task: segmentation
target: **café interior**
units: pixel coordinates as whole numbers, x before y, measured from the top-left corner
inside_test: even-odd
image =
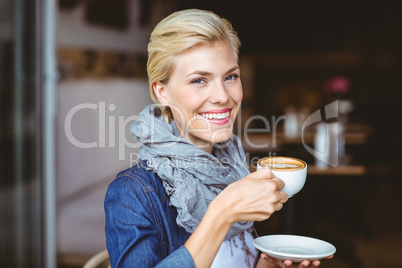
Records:
[[[140,145],[130,134],[130,125],[145,106],[151,104],[146,73],[147,41],[155,24],[174,11],[190,8],[208,9],[231,21],[242,42],[239,58],[244,97],[234,132],[241,138],[251,172],[256,169],[256,160],[266,156],[289,156],[303,159],[308,165],[307,179],[303,189],[267,220],[254,223],[259,235],[290,234],[314,237],[332,243],[337,250],[332,260],[322,260],[321,267],[351,268],[402,267],[402,181],[398,169],[402,159],[402,54],[402,20],[397,6],[388,1],[289,1],[87,0],[0,1],[0,77],[1,113],[0,142],[1,146],[0,219],[0,267],[49,267],[70,268],[81,267],[95,254],[106,249],[103,202],[106,190],[118,172],[136,164]]]

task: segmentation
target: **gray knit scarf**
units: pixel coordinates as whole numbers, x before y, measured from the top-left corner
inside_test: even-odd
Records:
[[[164,188],[170,197],[170,204],[177,208],[178,215],[176,220],[178,225],[183,227],[188,233],[193,233],[205,214],[210,203],[225,187],[249,174],[246,158],[239,138],[232,134],[229,140],[223,143],[215,144],[212,155],[200,149],[193,143],[182,137],[173,121],[169,124],[162,118],[160,109],[155,105],[149,105],[141,112],[138,119],[131,127],[131,131],[137,139],[143,143],[139,153],[139,159],[147,161],[148,166],[162,179]],[[254,222],[236,222],[230,229],[224,239],[228,240],[250,228]]]

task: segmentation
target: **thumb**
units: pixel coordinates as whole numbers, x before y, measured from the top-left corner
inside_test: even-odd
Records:
[[[270,179],[274,177],[273,173],[272,172],[269,168],[262,168],[250,174],[254,175],[252,177],[256,179]]]

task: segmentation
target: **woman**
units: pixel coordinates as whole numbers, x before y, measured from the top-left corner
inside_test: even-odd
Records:
[[[198,10],[184,10],[172,14],[160,22],[152,32],[148,48],[149,56],[147,66],[151,95],[156,105],[147,106],[132,127],[132,132],[143,144],[140,153],[141,162],[135,166],[118,174],[116,179],[109,187],[105,200],[107,245],[112,267],[276,267],[291,267],[291,261],[280,262],[263,253],[259,258],[257,250],[253,246],[253,221],[267,220],[275,211],[280,210],[288,198],[287,193],[279,192],[285,185],[266,168],[249,175],[248,167],[240,141],[232,132],[233,123],[238,113],[242,99],[242,88],[238,63],[239,40],[230,23],[211,12]],[[319,261],[303,261],[299,267],[319,267]]]

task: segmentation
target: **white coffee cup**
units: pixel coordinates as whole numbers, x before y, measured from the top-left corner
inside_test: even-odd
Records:
[[[264,168],[270,168],[274,176],[284,181],[285,187],[281,190],[287,193],[289,197],[291,197],[302,189],[305,183],[307,175],[307,164],[302,160],[295,158],[291,157],[279,156],[274,156],[270,157],[266,157],[259,160],[257,164],[257,170]]]

